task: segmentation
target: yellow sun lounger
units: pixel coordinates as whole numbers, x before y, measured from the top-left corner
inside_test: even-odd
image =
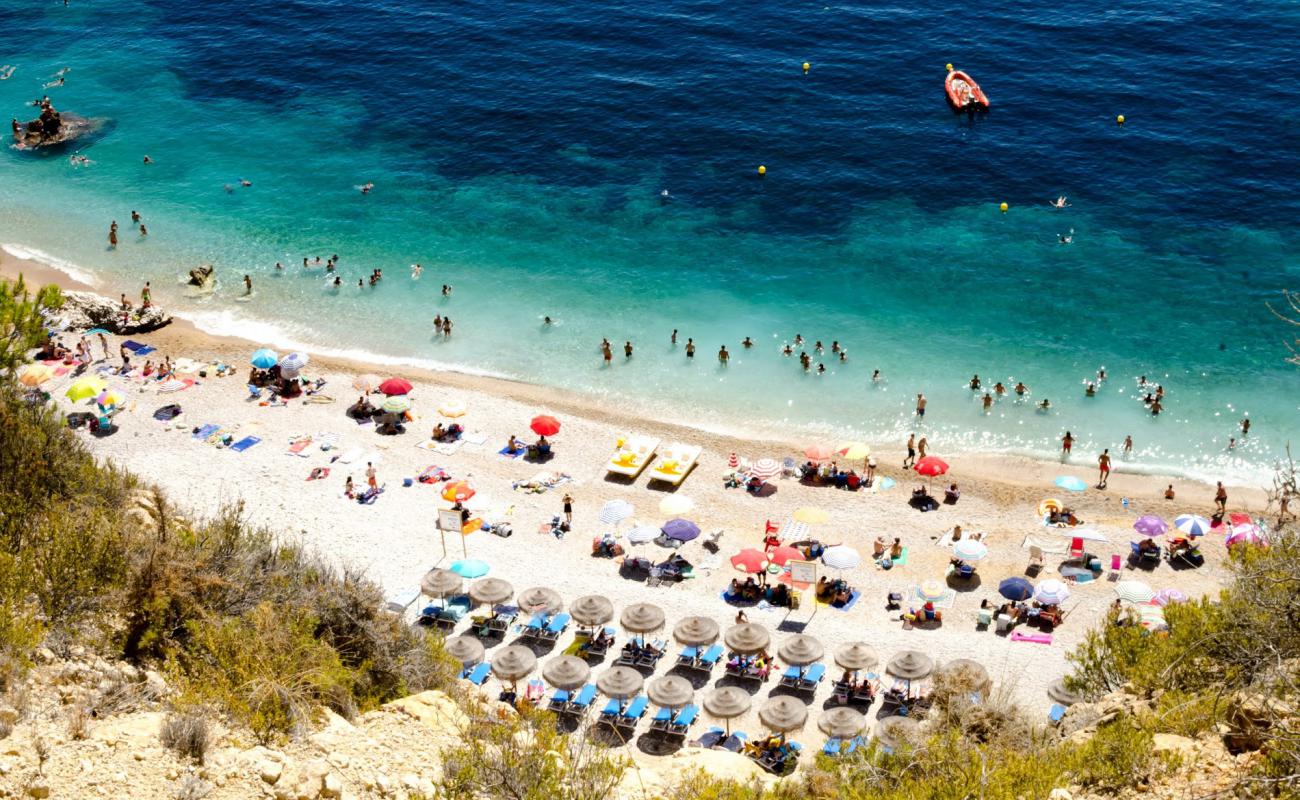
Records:
[[[621,442],[618,449],[610,459],[607,465],[608,472],[634,478],[639,475],[654,456],[660,442],[658,438],[646,436],[631,436]]]
[[[674,485],[679,485],[695,466],[701,453],[700,447],[677,443],[673,443],[660,457],[650,475],[651,479],[665,482]]]

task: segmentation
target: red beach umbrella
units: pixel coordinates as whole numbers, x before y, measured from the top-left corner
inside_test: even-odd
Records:
[[[540,415],[533,418],[530,424],[531,430],[540,436],[552,436],[559,432],[561,424],[555,417],[547,415]]]
[[[945,474],[948,470],[948,464],[941,459],[935,456],[926,456],[915,463],[914,470],[918,473],[929,477],[933,477]]]
[[[835,451],[830,447],[823,445],[810,445],[804,449],[804,455],[809,461],[816,462],[821,462],[830,460],[835,457]]]
[[[784,567],[788,561],[795,560],[804,560],[805,556],[803,552],[793,547],[785,545],[774,547],[768,554],[768,558],[771,562]]]
[[[768,558],[764,553],[752,548],[746,548],[730,558],[733,567],[738,571],[752,574],[762,572],[768,564]]]
[[[386,380],[379,384],[378,390],[387,396],[405,395],[412,391],[413,387],[411,383],[405,379],[393,377]]]
[[[477,491],[466,481],[452,481],[445,485],[442,492],[442,497],[449,502],[463,502],[473,497]]]

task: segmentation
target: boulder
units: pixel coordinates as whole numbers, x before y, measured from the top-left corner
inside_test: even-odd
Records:
[[[120,303],[92,293],[69,291],[63,293],[64,304],[59,313],[70,330],[85,330],[100,327],[119,335],[133,335],[151,332],[169,324],[173,319],[156,305],[146,309],[132,308],[127,323],[122,323]]]

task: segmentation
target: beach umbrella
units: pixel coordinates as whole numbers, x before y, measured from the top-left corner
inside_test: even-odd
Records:
[[[894,715],[880,720],[876,725],[874,733],[876,739],[886,746],[892,748],[898,748],[906,744],[919,742],[920,736],[920,723],[912,717]]]
[[[120,406],[125,402],[125,398],[120,391],[112,389],[106,389],[95,398],[96,403],[103,407],[114,406]]]
[[[718,638],[720,631],[717,622],[710,618],[701,616],[690,616],[679,621],[673,630],[673,637],[684,646],[701,646],[710,644]]]
[[[21,384],[28,387],[35,387],[48,380],[54,376],[54,369],[44,364],[27,364],[18,371],[18,379]]]
[[[822,563],[829,568],[840,570],[847,570],[856,568],[861,563],[861,556],[855,549],[846,545],[833,545],[822,552]]]
[[[1133,525],[1134,530],[1149,538],[1161,535],[1168,530],[1168,525],[1160,516],[1148,514],[1140,517]]]
[[[752,705],[752,697],[748,693],[736,686],[726,686],[715,689],[706,696],[703,704],[706,711],[712,716],[723,719],[731,719],[742,715],[748,712]]]
[[[597,686],[600,691],[609,697],[621,700],[631,697],[640,692],[644,682],[642,675],[631,667],[621,666],[615,666],[607,670],[597,678]]]
[[[558,613],[563,607],[563,599],[554,589],[543,587],[533,587],[519,594],[517,598],[517,604],[523,610],[534,613],[543,612],[550,614]]]
[[[807,446],[804,450],[804,455],[807,460],[814,462],[830,461],[835,455],[835,451],[826,445],[814,444]]]
[[[601,595],[590,594],[580,597],[570,605],[569,612],[575,622],[579,625],[587,627],[593,627],[602,625],[613,618],[613,606],[609,599]]]
[[[273,350],[266,348],[261,348],[254,351],[250,359],[250,364],[254,367],[260,369],[269,369],[279,363],[279,354]]]
[[[1064,678],[1058,678],[1049,685],[1047,691],[1048,697],[1057,702],[1067,706],[1081,702],[1083,698],[1078,694],[1068,689],[1066,686]]]
[[[927,456],[918,460],[915,464],[913,468],[917,473],[932,478],[941,475],[946,474],[949,468],[948,464],[941,459],[935,456]]]
[[[1048,517],[1052,511],[1060,512],[1063,507],[1061,501],[1055,498],[1047,498],[1039,502],[1038,511],[1039,517]]]
[[[540,415],[533,418],[530,423],[530,427],[532,431],[540,436],[552,436],[558,433],[561,426],[559,421],[555,417],[547,415]]]
[[[922,582],[917,588],[916,595],[929,603],[943,600],[947,593],[947,589],[942,582],[935,580],[928,580]]]
[[[734,470],[738,468],[740,463],[740,460],[736,453],[732,452],[728,458],[728,468]]]
[[[736,570],[744,573],[753,574],[763,572],[769,563],[766,554],[753,548],[746,548],[731,557],[731,564]]]
[[[616,525],[634,514],[634,508],[628,501],[621,499],[616,499],[607,502],[603,505],[598,515],[599,521],[605,524]]]
[[[502,603],[509,599],[514,593],[513,586],[508,582],[498,578],[484,578],[471,585],[469,591],[470,598],[477,603],[493,605]]]
[[[816,638],[802,634],[797,634],[785,640],[778,650],[778,654],[782,661],[793,666],[805,666],[821,659],[824,653],[823,645]]]
[[[1058,487],[1075,492],[1081,492],[1086,490],[1087,484],[1081,479],[1075,476],[1061,476],[1054,479],[1054,484]]]
[[[796,548],[786,545],[779,545],[767,553],[769,562],[781,566],[785,566],[789,561],[796,560],[805,560],[805,556],[804,552]]]
[[[688,497],[674,494],[664,497],[660,502],[658,508],[660,513],[669,516],[679,516],[690,512],[694,507],[694,502]]]
[[[665,675],[651,681],[647,688],[647,695],[650,701],[661,707],[672,708],[678,708],[690,704],[694,697],[694,688],[688,680],[680,676],[674,675]]]
[[[1230,548],[1240,544],[1250,544],[1263,545],[1267,543],[1265,538],[1259,527],[1253,524],[1241,524],[1235,526],[1225,539],[1225,545]]]
[[[476,664],[482,661],[486,652],[483,645],[476,636],[464,635],[448,639],[444,643],[444,650],[451,657],[465,666]]]
[[[991,678],[983,665],[971,659],[959,658],[945,663],[936,670],[936,679],[941,679],[951,688],[967,692],[986,693],[992,684]]]
[[[392,414],[403,414],[411,408],[411,402],[409,398],[403,395],[395,395],[387,398],[380,406],[382,411]]]
[[[1023,601],[1028,599],[1034,594],[1034,585],[1025,578],[1017,577],[1002,580],[999,584],[998,591],[1004,598],[1014,601]]]
[[[548,661],[543,667],[542,676],[545,680],[557,689],[566,690],[577,689],[585,684],[590,674],[590,666],[583,660],[575,656],[567,655],[562,655]]]
[[[99,335],[113,335],[112,332],[101,327],[95,327],[83,332],[82,336]]]
[[[308,364],[310,360],[309,355],[299,352],[292,352],[280,359],[279,364],[282,372],[298,372]]]
[[[824,733],[832,738],[845,739],[851,739],[859,734],[866,728],[867,718],[860,712],[844,706],[831,708],[823,712],[818,720],[818,728]]]
[[[868,644],[861,642],[854,642],[839,646],[834,653],[834,660],[837,665],[845,669],[854,671],[870,669],[878,664],[878,657],[874,649]]]
[[[1114,588],[1116,594],[1120,599],[1133,603],[1149,603],[1155,596],[1155,592],[1145,583],[1133,580],[1125,580],[1117,583]]]
[[[774,459],[766,458],[757,460],[747,471],[747,476],[751,478],[756,478],[762,481],[767,481],[778,476],[782,473],[783,469],[782,465]]]
[[[658,537],[661,531],[658,527],[647,524],[642,524],[634,527],[627,533],[627,540],[633,544],[642,544],[652,541]]]
[[[84,376],[74,381],[65,392],[65,396],[74,402],[92,398],[104,391],[107,386],[103,380],[94,376]]]
[[[402,378],[393,377],[383,381],[378,387],[379,391],[388,396],[405,395],[411,392],[413,388],[412,384],[408,381]]]
[[[521,645],[511,645],[497,652],[491,662],[491,670],[500,680],[513,682],[529,675],[536,667],[536,655],[529,649]]]
[[[970,562],[979,561],[988,555],[988,547],[982,541],[968,538],[963,538],[954,543],[953,550],[954,556],[961,561]]]
[[[808,711],[803,701],[788,695],[770,697],[759,709],[759,715],[760,721],[774,731],[780,732],[795,730],[802,727],[807,719]]]
[[[481,577],[488,574],[490,567],[486,562],[478,559],[467,559],[456,561],[452,563],[449,570],[465,578],[473,579]]]
[[[455,400],[447,400],[440,404],[437,410],[443,416],[450,418],[457,418],[463,416],[467,411],[467,406],[463,401]]]
[[[934,667],[933,659],[921,652],[914,650],[905,650],[896,654],[886,665],[886,672],[891,675],[908,680],[918,680],[926,677],[933,671]]]
[[[661,629],[665,623],[665,614],[661,608],[651,603],[642,602],[626,606],[620,616],[620,623],[623,628],[633,633],[645,633]]]
[[[1178,516],[1175,520],[1175,527],[1180,531],[1190,537],[1197,537],[1202,536],[1209,532],[1211,528],[1211,524],[1210,520],[1195,514],[1186,514]]]
[[[424,594],[433,597],[443,597],[449,594],[455,594],[461,590],[463,583],[463,577],[455,572],[447,569],[434,568],[424,575],[421,581],[421,589]]]
[[[671,520],[664,525],[661,530],[666,537],[682,542],[692,541],[700,535],[700,528],[693,523],[687,520],[678,518]]]
[[[837,449],[837,453],[842,457],[852,460],[865,459],[869,457],[871,452],[870,447],[863,442],[849,442],[841,443]]]
[[[1176,588],[1171,587],[1157,591],[1152,602],[1162,606],[1166,606],[1175,603],[1186,602],[1189,598],[1184,592]]]
[[[793,519],[806,524],[816,524],[823,523],[829,520],[829,513],[823,509],[816,507],[801,507],[794,512]]]
[[[1035,601],[1043,605],[1058,605],[1065,601],[1070,595],[1069,589],[1062,581],[1055,579],[1047,579],[1040,582],[1036,588],[1033,596]]]
[[[748,655],[757,653],[766,649],[770,642],[770,635],[766,629],[756,623],[741,623],[732,626],[726,632],[724,638],[725,643],[732,651],[741,655]]]
[[[445,484],[442,490],[441,495],[443,499],[454,503],[459,502],[463,502],[473,497],[476,491],[468,482],[462,480],[460,481],[452,481]]]
[[[374,392],[379,386],[382,380],[374,374],[363,374],[355,377],[352,382],[353,388],[365,393],[369,393]]]

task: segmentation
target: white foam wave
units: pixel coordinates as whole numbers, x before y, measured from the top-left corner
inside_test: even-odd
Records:
[[[74,263],[29,246],[13,243],[0,243],[0,250],[18,259],[39,263],[57,270],[65,274],[76,281],[91,286],[99,286],[99,280],[91,273],[84,268]]]
[[[500,372],[458,363],[377,353],[361,349],[323,346],[312,341],[320,338],[307,328],[296,332],[274,323],[244,316],[229,308],[218,311],[178,311],[175,316],[190,322],[199,330],[210,335],[239,338],[259,346],[271,346],[285,350],[303,350],[323,356],[341,358],[372,365],[401,366],[511,380],[517,380],[516,376]]]

